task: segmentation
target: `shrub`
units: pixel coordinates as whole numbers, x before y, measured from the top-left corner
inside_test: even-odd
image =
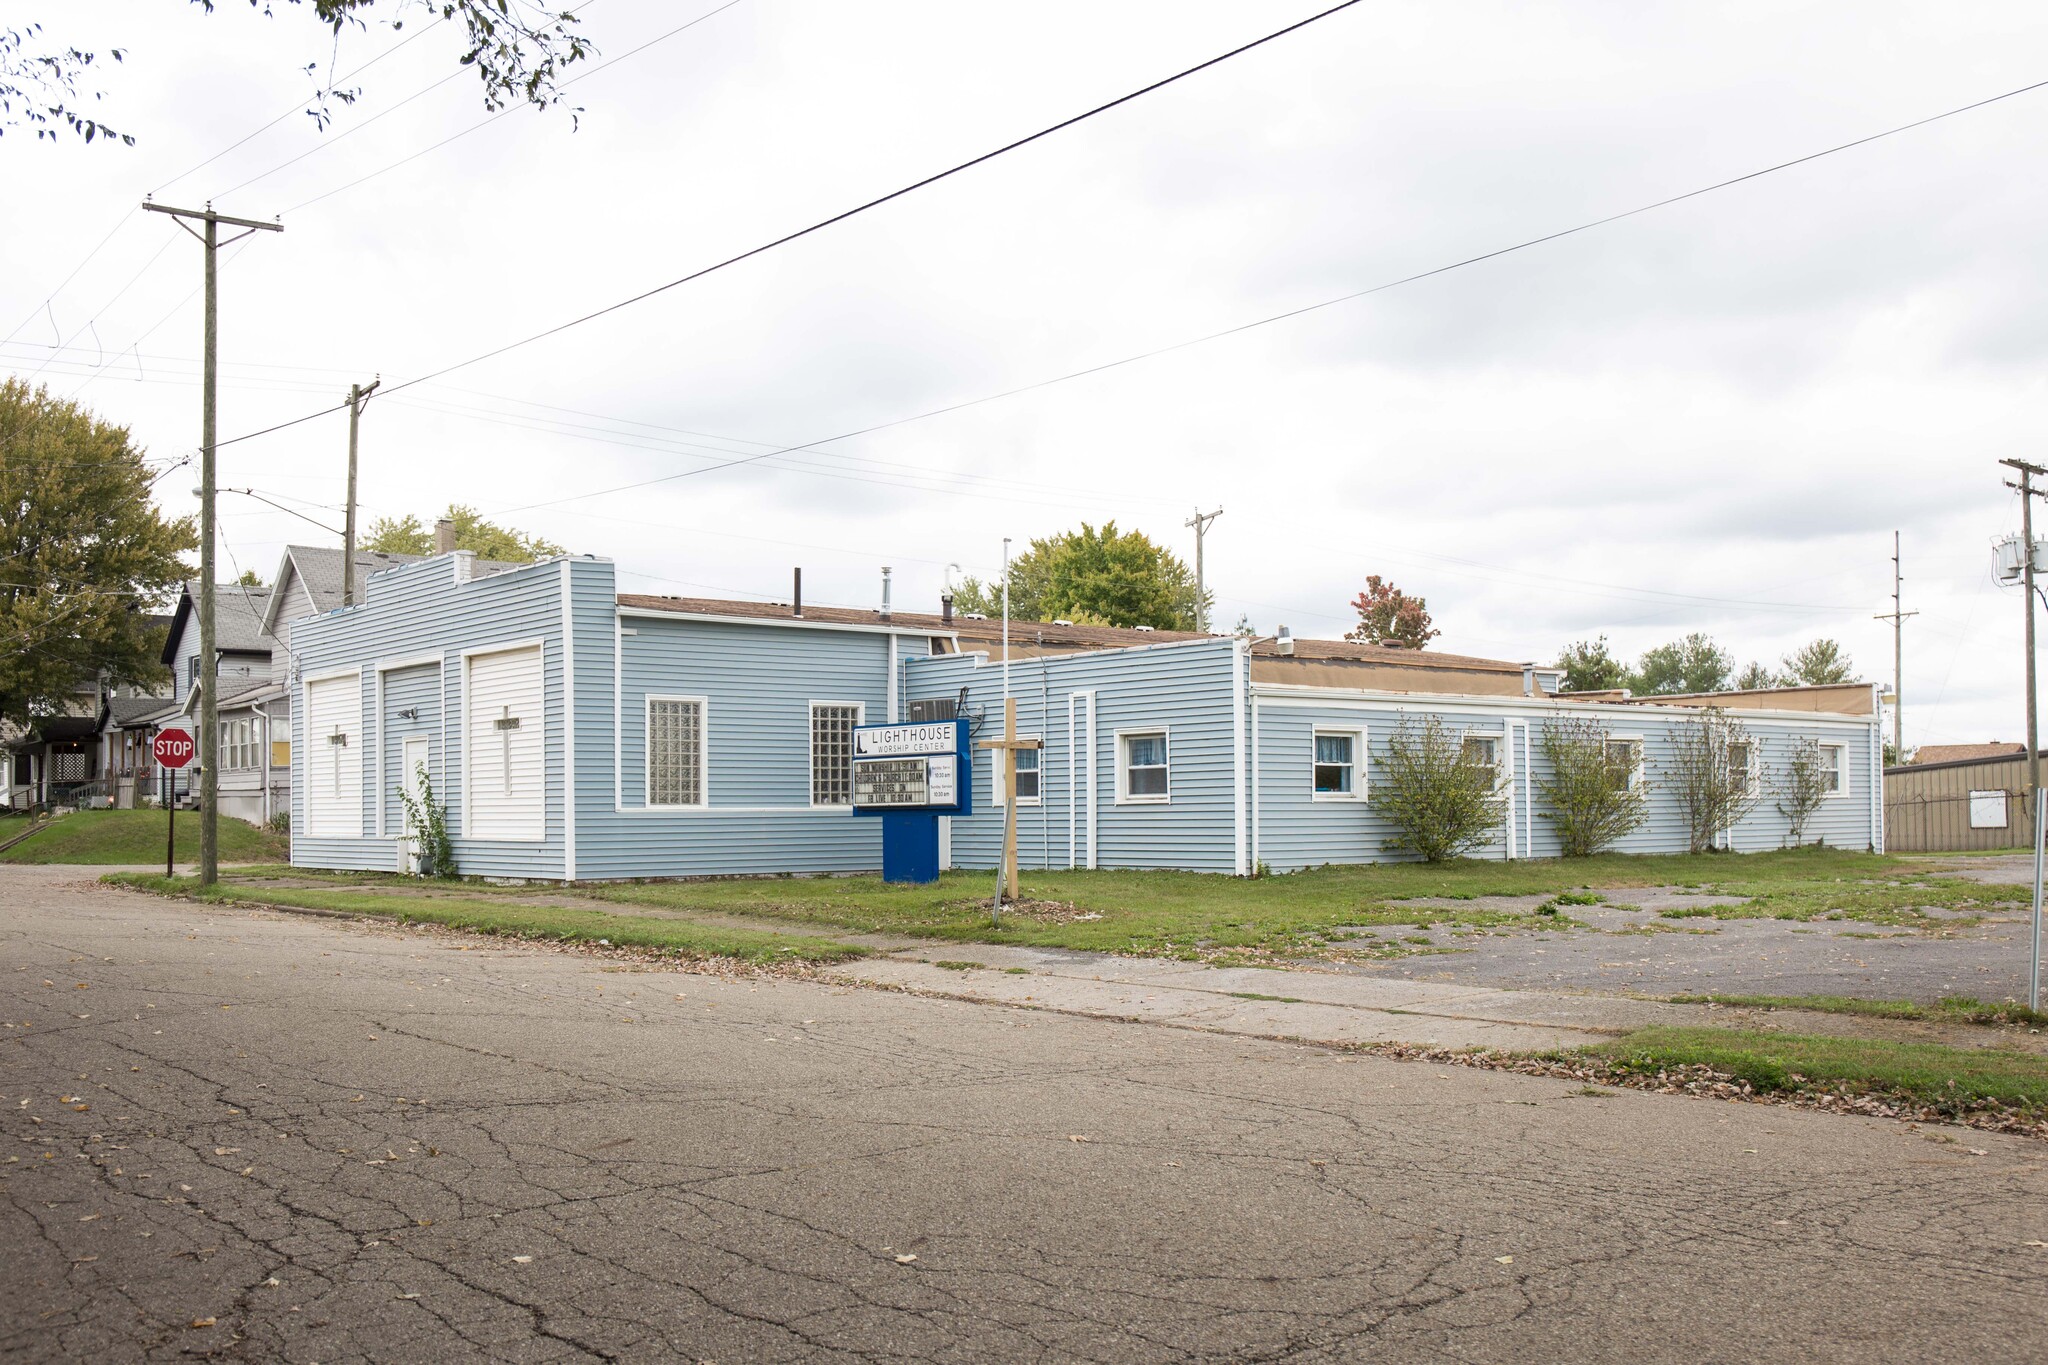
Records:
[[[1667,758],[1661,763],[1665,786],[1672,794],[1687,821],[1691,853],[1701,853],[1716,847],[1726,833],[1759,803],[1763,794],[1756,775],[1755,742],[1746,728],[1721,707],[1708,706],[1674,729]]]
[[[1373,785],[1369,805],[1396,829],[1385,842],[1387,850],[1412,852],[1431,862],[1453,858],[1488,841],[1500,828],[1505,808],[1495,767],[1470,754],[1434,715],[1419,726],[1405,715],[1390,737],[1378,780]]]
[[[1802,844],[1804,829],[1828,795],[1829,771],[1822,758],[1818,740],[1803,738],[1794,742],[1791,756],[1773,783],[1776,810],[1787,818],[1789,840],[1795,846]]]
[[[269,829],[280,835],[289,835],[291,826],[291,816],[289,810],[278,810],[272,814],[268,822]]]
[[[402,787],[399,794],[405,811],[407,829],[418,842],[421,876],[453,877],[456,873],[456,864],[447,828],[445,807],[438,799],[425,764],[416,769],[419,780],[419,795],[417,799]]]
[[[1541,813],[1556,831],[1565,857],[1591,856],[1609,848],[1646,821],[1648,797],[1639,785],[1631,785],[1626,772],[1618,772],[1610,757],[1608,728],[1589,715],[1545,720],[1539,741],[1549,775],[1536,781],[1536,789],[1550,809]]]

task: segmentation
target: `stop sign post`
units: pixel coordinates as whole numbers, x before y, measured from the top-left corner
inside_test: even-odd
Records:
[[[169,728],[157,732],[152,745],[153,757],[160,767],[174,771],[186,767],[193,759],[196,749],[192,735],[181,728]],[[175,779],[167,785],[166,796],[167,823],[166,878],[174,876]]]

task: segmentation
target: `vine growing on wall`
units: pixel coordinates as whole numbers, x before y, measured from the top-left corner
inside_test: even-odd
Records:
[[[417,798],[401,785],[399,796],[404,809],[408,831],[417,841],[420,876],[451,877],[456,876],[456,866],[450,837],[447,829],[445,805],[437,797],[426,764],[416,766],[419,791]]]

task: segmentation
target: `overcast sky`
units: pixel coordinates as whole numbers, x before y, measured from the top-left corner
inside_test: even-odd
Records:
[[[783,599],[798,563],[811,600],[873,606],[889,563],[899,606],[935,609],[946,564],[991,577],[1002,545],[1113,517],[1192,557],[1191,511],[1221,505],[1206,551],[1217,621],[1337,636],[1369,572],[1426,597],[1450,651],[1549,661],[1566,641],[1603,634],[1626,656],[1694,629],[1768,664],[1817,634],[1841,639],[1864,678],[1890,677],[1891,532],[1905,536],[1907,744],[2021,737],[2021,603],[1991,578],[1988,544],[2019,525],[1997,459],[2044,458],[2048,89],[1636,218],[1172,354],[789,455],[607,496],[562,499],[963,404],[1427,270],[2048,79],[2048,25],[2037,4],[1425,4],[1375,0],[983,167],[699,282],[369,406],[361,453],[365,515],[432,514],[454,500],[619,564],[624,590]],[[1225,51],[1321,5],[1161,0],[991,6],[870,0],[590,0],[581,12],[607,66],[567,91],[583,116],[518,109],[437,149],[486,118],[475,77],[456,75],[457,26],[326,34],[300,9],[104,0],[43,15],[52,40],[126,52],[99,111],[135,148],[0,137],[1,366],[76,397],[165,457],[197,446],[200,251],[142,196],[285,222],[223,255],[221,438],[339,402],[351,381],[424,375],[683,275]],[[340,413],[221,450],[221,476],[339,526],[347,417]],[[245,497],[223,497],[223,567],[272,575],[283,546],[324,532]],[[345,71],[384,53],[328,132],[297,113],[193,170],[305,98],[309,61]],[[169,511],[196,508],[184,470],[159,485]]]

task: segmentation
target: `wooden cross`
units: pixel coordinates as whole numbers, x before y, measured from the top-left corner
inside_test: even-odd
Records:
[[[501,736],[504,794],[509,798],[512,794],[512,763],[511,750],[512,732],[520,727],[520,719],[510,715],[509,706],[502,706],[501,717],[493,722]]]
[[[997,751],[1001,754],[1005,803],[1003,846],[996,899],[998,909],[1006,897],[1013,902],[1017,899],[1016,755],[1019,750],[1039,750],[1043,742],[1036,738],[1019,738],[1016,733],[1016,702],[1013,697],[1004,699],[1004,731],[1001,738],[980,741],[976,747]]]

